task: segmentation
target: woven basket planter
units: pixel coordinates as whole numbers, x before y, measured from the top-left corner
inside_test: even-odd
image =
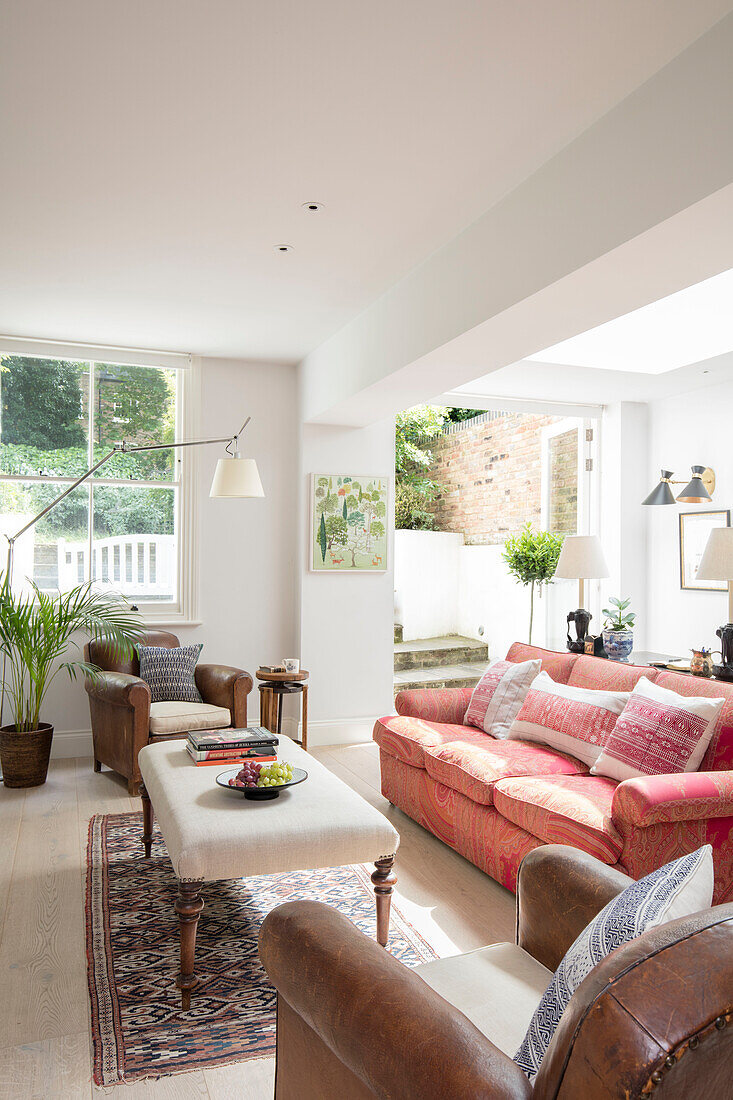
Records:
[[[47,723],[41,723],[36,731],[18,732],[15,725],[0,727],[0,764],[2,768],[4,785],[9,788],[26,788],[42,785],[46,780],[53,735],[53,726]]]

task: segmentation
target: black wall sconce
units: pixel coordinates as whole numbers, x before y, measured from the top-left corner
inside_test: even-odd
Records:
[[[673,472],[662,469],[659,483],[642,503],[644,505],[666,505],[678,503],[690,504],[705,503],[711,501],[715,486],[715,475],[713,469],[698,465],[693,465],[691,469],[692,478],[686,485],[682,480],[673,481]],[[675,498],[670,487],[673,484],[685,484],[685,489]]]

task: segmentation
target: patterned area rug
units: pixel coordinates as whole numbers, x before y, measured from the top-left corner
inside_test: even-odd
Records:
[[[374,897],[367,868],[355,866],[264,876],[204,886],[205,907],[198,925],[196,967],[199,984],[193,994],[191,1011],[183,1014],[174,982],[178,967],[178,923],[173,907],[178,887],[157,826],[150,861],[142,858],[142,814],[96,815],[90,822],[87,858],[86,933],[89,990],[91,999],[95,1083],[105,1085],[203,1068],[275,1054],[275,995],[259,962],[256,943],[260,924],[269,911],[286,900],[315,899],[336,907],[372,938],[376,934]],[[435,952],[392,903],[390,952],[409,967],[438,957]]]

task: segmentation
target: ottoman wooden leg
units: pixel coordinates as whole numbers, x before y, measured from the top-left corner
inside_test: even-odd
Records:
[[[152,804],[143,784],[140,789],[140,795],[142,800],[143,816],[143,833],[142,840],[144,847],[145,857],[150,859],[152,840],[154,815]]]
[[[375,861],[375,870],[371,876],[376,898],[377,938],[378,943],[386,948],[388,944],[392,889],[398,880],[393,870],[395,856],[388,856]]]
[[[204,902],[200,895],[202,881],[190,882],[179,881],[179,890],[175,905],[175,910],[179,918],[180,938],[180,972],[175,984],[181,991],[181,1003],[183,1012],[190,1009],[191,992],[197,982],[194,976],[195,964],[195,949],[197,924]]]

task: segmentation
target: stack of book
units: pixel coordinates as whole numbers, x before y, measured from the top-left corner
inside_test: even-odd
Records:
[[[196,766],[236,764],[249,760],[264,763],[274,762],[277,757],[278,738],[264,727],[257,726],[240,729],[189,731],[186,744],[186,748]]]

